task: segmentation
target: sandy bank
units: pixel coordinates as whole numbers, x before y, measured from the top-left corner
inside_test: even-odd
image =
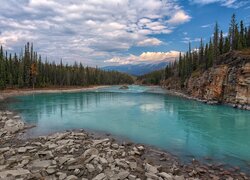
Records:
[[[49,88],[31,89],[16,89],[4,90],[0,91],[0,100],[4,100],[6,98],[14,96],[23,95],[35,94],[42,93],[52,93],[69,92],[79,92],[83,91],[94,90],[105,87],[109,87],[107,86],[91,86],[89,87],[77,87],[59,88]]]

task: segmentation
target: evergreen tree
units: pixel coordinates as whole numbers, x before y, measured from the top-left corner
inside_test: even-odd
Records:
[[[220,55],[223,54],[224,40],[223,36],[223,32],[221,30],[220,34],[219,43],[219,53]]]
[[[215,63],[217,59],[219,54],[219,27],[217,21],[214,28],[213,41],[213,49],[214,61]]]

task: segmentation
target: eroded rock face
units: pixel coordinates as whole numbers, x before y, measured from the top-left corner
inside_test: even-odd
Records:
[[[185,82],[183,87],[180,86],[181,83],[178,77],[166,79],[163,83],[164,87],[170,90],[175,90],[183,92],[192,97],[208,101],[218,102],[223,103],[232,104],[237,107],[248,109],[250,105],[250,56],[246,56],[240,55],[236,53],[226,54],[222,59],[218,66],[217,65],[205,71],[197,71],[192,74]]]
[[[188,80],[187,87],[187,91],[191,96],[207,100],[213,100],[221,102],[228,103],[246,105],[250,105],[250,63],[247,63],[241,67],[230,67],[227,65],[221,65],[215,68],[212,68],[202,73],[197,76],[191,76]]]

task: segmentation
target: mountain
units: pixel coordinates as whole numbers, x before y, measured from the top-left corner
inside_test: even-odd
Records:
[[[151,72],[154,71],[158,70],[163,69],[170,63],[168,62],[158,62],[160,63],[149,64],[145,63],[135,64],[130,64],[114,66],[108,66],[101,68],[104,70],[109,70],[109,71],[113,70],[121,72],[126,73],[137,76],[140,76]]]

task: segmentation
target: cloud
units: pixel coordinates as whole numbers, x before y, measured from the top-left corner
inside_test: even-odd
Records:
[[[149,39],[145,39],[143,40],[138,42],[137,45],[140,46],[157,46],[162,44],[163,42],[156,38],[147,38]]]
[[[196,38],[184,37],[181,42],[188,44],[189,43],[196,42],[200,42],[201,40],[201,38]],[[203,39],[204,41],[204,38]]]
[[[191,18],[190,16],[186,14],[183,10],[180,10],[178,11],[172,15],[170,19],[169,18],[168,23],[173,24],[181,24],[185,22],[188,22]]]
[[[153,63],[161,61],[166,61],[170,62],[175,61],[176,58],[179,57],[179,51],[171,51],[167,52],[143,52],[140,56],[130,55],[126,57],[114,57],[110,59],[105,61],[106,63],[121,64],[130,64],[147,63]]]
[[[207,24],[200,26],[203,28],[210,28],[215,24],[210,23],[212,24]]]
[[[183,9],[176,0],[90,0],[86,1],[72,0],[24,0],[20,1],[16,0],[10,0],[8,1],[1,1],[0,12],[0,28],[1,30],[0,43],[14,51],[20,51],[20,48],[28,41],[33,41],[37,51],[50,59],[59,61],[62,57],[65,62],[81,61],[85,64],[92,65],[101,64],[104,60],[120,54],[127,53],[130,48],[137,46],[156,46],[165,43],[153,36],[160,34],[168,34],[175,30],[177,25],[189,21],[191,17]]]
[[[196,4],[205,5],[214,3],[218,3],[222,6],[230,8],[232,8],[236,9],[244,6],[250,3],[249,0],[188,0],[192,3]]]

